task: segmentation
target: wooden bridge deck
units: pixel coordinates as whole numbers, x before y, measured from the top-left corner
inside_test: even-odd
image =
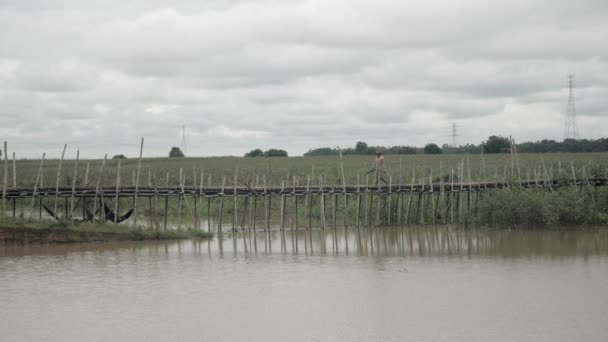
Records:
[[[230,187],[195,187],[191,186],[179,187],[129,187],[103,186],[98,188],[94,186],[76,187],[46,187],[35,189],[33,187],[15,188],[6,189],[6,198],[57,197],[93,197],[97,196],[110,197],[114,196],[125,197],[151,197],[158,196],[162,197],[185,196],[215,197],[220,196],[288,196],[330,194],[344,194],[348,195],[367,194],[422,193],[453,192],[473,192],[517,188],[540,188],[547,189],[568,186],[608,186],[608,179],[596,178],[574,182],[570,180],[536,181],[526,181],[510,183],[506,182],[431,184],[408,184],[362,186],[345,185],[325,186],[321,187],[317,186],[253,187],[244,186]]]

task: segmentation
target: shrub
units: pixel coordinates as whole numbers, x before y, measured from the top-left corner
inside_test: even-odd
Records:
[[[185,156],[179,147],[172,147],[170,152],[169,153],[169,157],[185,157]]]

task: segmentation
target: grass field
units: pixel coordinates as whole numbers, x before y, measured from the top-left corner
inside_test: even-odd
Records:
[[[465,182],[469,180],[469,172],[472,181],[483,181],[485,165],[485,179],[489,181],[518,178],[517,164],[522,179],[534,179],[536,171],[538,179],[542,179],[546,173],[554,178],[572,178],[572,164],[579,180],[585,172],[588,177],[605,177],[608,166],[608,153],[556,153],[543,155],[544,165],[539,154],[519,154],[517,158],[512,158],[510,154],[472,155],[455,154],[435,155],[387,155],[385,165],[395,185],[402,179],[402,183],[410,183],[414,174],[418,184],[424,176],[427,183],[431,168],[435,179],[441,174],[445,177],[453,171],[457,179],[460,164],[465,163],[462,174]],[[291,186],[295,176],[299,185],[305,185],[309,175],[313,184],[319,184],[320,175],[324,177],[324,184],[337,184],[341,178],[341,163],[339,157],[303,157],[273,158],[255,157],[251,158],[237,157],[209,157],[205,158],[143,158],[140,176],[140,185],[178,185],[181,168],[187,185],[200,185],[202,171],[205,185],[210,184],[216,186],[222,183],[222,177],[226,177],[227,186],[233,185],[235,172],[238,168],[238,183],[254,184],[256,176],[261,184],[264,176],[269,184],[280,185],[283,180]],[[345,156],[343,159],[346,184],[357,184],[357,175],[360,175],[361,183],[365,184],[365,171],[370,169],[374,159],[369,156]],[[17,160],[16,165],[16,186],[34,186],[41,160]],[[95,185],[99,176],[100,160],[84,160],[78,162],[77,185],[84,185],[87,163],[89,167],[87,181],[88,185]],[[138,159],[121,160],[120,185],[134,185]],[[50,159],[44,161],[42,186],[56,186],[59,161]],[[115,185],[118,166],[118,160],[107,160],[101,179],[101,185]],[[64,160],[61,167],[60,185],[71,185],[74,176],[75,160]],[[8,162],[8,187],[13,185],[12,161]]]

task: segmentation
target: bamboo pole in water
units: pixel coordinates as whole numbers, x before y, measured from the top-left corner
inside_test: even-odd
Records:
[[[73,215],[74,211],[74,200],[76,184],[76,181],[78,173],[79,152],[79,149],[78,149],[75,163],[73,176],[72,185],[71,197],[70,216]]]
[[[181,190],[183,187],[184,180],[182,180],[186,177],[183,175],[183,168],[179,168],[179,174],[178,187],[180,191],[178,198],[177,219],[177,229],[181,231],[181,218],[182,200],[184,196],[183,192]]]
[[[346,192],[346,178],[344,168],[343,156],[341,150],[340,153],[340,160],[341,174],[343,190],[343,197],[344,211],[343,215],[344,219],[344,224],[343,222],[345,229],[347,226],[347,217],[348,217],[347,213],[348,205],[347,206],[348,198]]]
[[[163,230],[165,231],[167,230],[168,212],[168,195],[165,195],[164,198],[164,215]],[[166,173],[166,187],[168,187],[169,179],[169,173]]]
[[[115,204],[114,217],[114,223],[117,223],[118,218],[119,202],[120,180],[121,182],[120,175],[121,164],[121,160],[120,157],[117,161],[116,183],[116,185]]]
[[[252,216],[253,216],[252,220],[251,229],[253,230],[254,234],[256,234],[256,230],[257,212],[257,201],[258,197],[257,193],[258,187],[259,178],[257,174],[256,175],[255,186],[256,192],[254,195],[253,212]]]
[[[542,153],[540,153],[540,155],[542,163],[545,176],[546,179],[548,183],[550,191],[553,192],[553,188],[551,183],[552,183],[548,173],[547,170],[544,159]]]
[[[358,229],[360,226],[360,214],[361,200],[360,191],[361,193],[360,180],[360,175],[361,174],[357,173],[357,198],[356,217],[356,228]]]
[[[99,192],[99,188],[101,183],[101,178],[103,174],[103,170],[105,163],[107,159],[107,154],[105,154],[104,157],[103,161],[101,163],[98,175],[98,177],[96,185],[96,189],[94,197],[93,211],[92,216],[93,214],[93,221],[95,220],[96,210],[97,200],[97,196]],[[101,215],[102,209],[100,209],[100,222],[101,220]],[[100,208],[104,208],[102,204]]]
[[[335,185],[332,185],[331,193],[332,207],[332,226],[334,229],[338,227],[336,227],[337,221],[336,217],[337,197],[335,193]]]
[[[281,188],[281,193],[280,200],[281,198],[280,207],[280,228],[282,232],[284,230],[284,226],[285,206],[285,195],[283,194],[285,183],[284,179],[283,181],[282,179]]]
[[[322,229],[326,229],[325,210],[325,198],[323,186],[323,177],[324,176],[320,175],[320,216]]]
[[[399,183],[397,192],[397,202],[395,205],[397,213],[397,225],[401,227],[402,221],[402,210],[401,210],[403,198],[402,190],[403,176],[403,159],[404,158],[400,157],[400,166],[399,179]]]
[[[6,210],[6,197],[8,178],[8,170],[7,143],[8,142],[4,141],[4,170],[3,175],[2,196],[2,203],[3,207],[2,214],[4,217]]]
[[[207,210],[208,218],[207,220],[208,232],[211,232],[211,221],[212,217],[211,206],[211,196],[208,196],[207,199]],[[208,188],[211,188],[211,174],[209,174],[208,177]]]
[[[308,214],[308,226],[309,232],[312,228],[312,206],[310,194],[310,188],[311,176],[307,174],[306,196],[305,199],[305,210]]]
[[[407,210],[406,215],[406,224],[410,225],[411,219],[411,212],[412,198],[414,190],[415,176],[415,168],[412,167],[412,177],[410,186],[410,190],[408,198]]]
[[[235,170],[233,182],[233,215],[232,230],[235,231],[238,220],[237,213],[237,194],[238,174],[238,167],[236,167]]]
[[[364,224],[368,226],[366,227],[371,227],[371,196],[369,186],[369,176],[366,172],[365,179],[365,196],[364,194],[365,199],[364,218]],[[365,167],[364,170],[365,172]]]
[[[219,212],[218,217],[219,215],[218,222],[218,232],[221,233],[222,231],[222,223],[223,207],[224,197],[224,193],[226,178],[224,175],[222,178],[222,183],[220,197]]]
[[[37,187],[41,177],[42,173],[43,165],[45,158],[46,153],[43,153],[40,163],[35,182],[34,187],[31,203],[30,218],[33,218],[34,206],[35,200],[37,193]]]
[[[140,175],[144,143],[144,138],[141,138],[140,145],[140,149],[137,168],[135,180],[135,185],[133,209],[134,226],[137,226],[137,203],[139,187]],[[115,214],[118,215],[118,212]]]
[[[293,187],[292,191],[294,199],[294,212],[295,210],[294,219],[294,224],[296,231],[296,248],[297,246],[297,242],[298,218],[298,197],[296,194],[296,187],[298,183],[298,178],[294,174],[293,179]]]
[[[392,202],[393,193],[392,189],[393,183],[392,184],[393,179],[391,174],[391,176],[389,176],[389,183],[388,196],[387,215],[387,225],[391,227],[392,221],[392,207],[393,209]]]
[[[87,206],[87,199],[86,197],[82,197],[82,212],[83,220],[87,220],[86,210]],[[85,170],[85,174],[83,184],[85,187],[88,185],[88,181],[90,164],[88,161],[86,164]]]
[[[12,162],[13,184],[13,188],[16,188],[17,186],[17,180],[16,163],[16,155],[14,151],[12,154]]]
[[[63,151],[58,166],[56,181],[56,189],[54,207],[54,214],[58,217],[57,209],[58,203],[58,199],[59,187],[61,168],[67,146],[67,144],[64,144]]]

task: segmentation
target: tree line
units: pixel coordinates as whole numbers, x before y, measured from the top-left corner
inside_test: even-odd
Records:
[[[372,155],[378,152],[386,154],[439,154],[443,153],[450,154],[468,153],[475,154],[481,153],[483,148],[483,153],[509,153],[511,149],[511,138],[498,135],[493,135],[480,144],[468,144],[457,146],[450,146],[446,144],[440,146],[434,143],[427,144],[423,147],[416,147],[401,145],[385,147],[386,146],[368,146],[367,143],[359,141],[353,148],[325,147],[312,149],[305,153],[304,156],[331,156],[338,155],[341,151],[343,155]],[[566,139],[562,141],[557,141],[548,139],[532,142],[516,143],[515,146],[518,152],[522,153],[579,152],[604,152],[608,151],[608,138],[601,138],[597,139]]]

